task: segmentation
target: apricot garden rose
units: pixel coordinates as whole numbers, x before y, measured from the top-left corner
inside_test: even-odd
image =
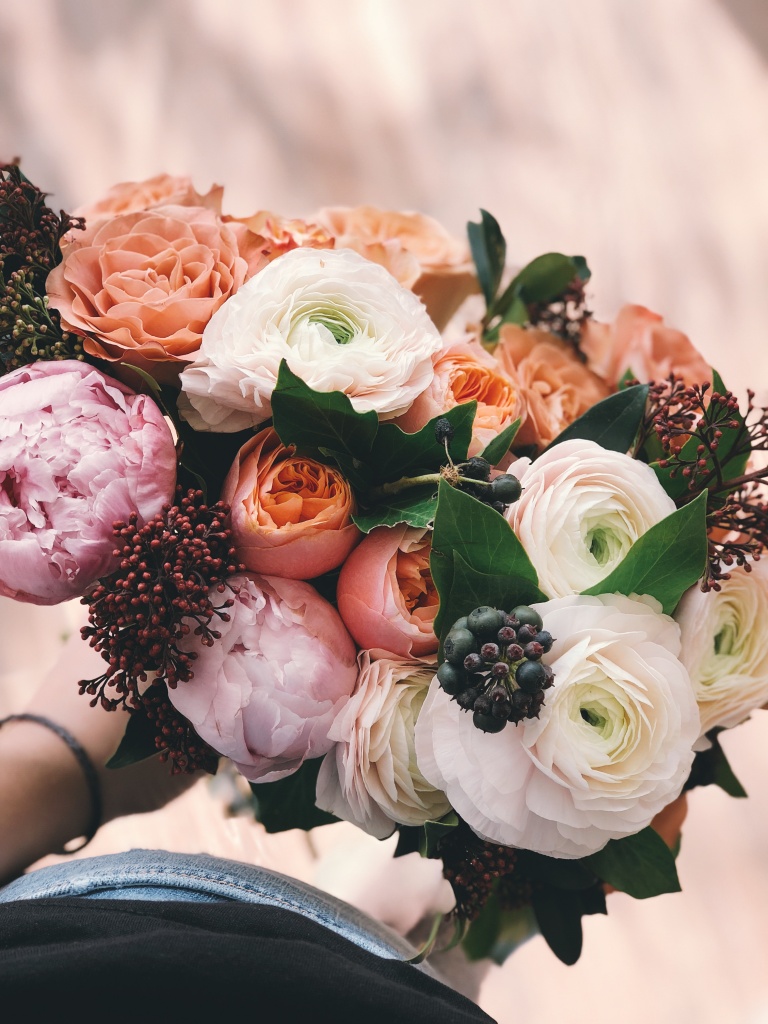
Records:
[[[319,250],[299,247],[277,258],[227,302],[206,328],[198,358],[181,376],[181,386],[187,401],[183,413],[195,429],[232,432],[258,425],[272,415],[270,402],[282,358],[293,373],[318,392],[340,391],[347,395],[358,412],[373,410],[383,419],[391,419],[404,412],[433,379],[433,360],[443,345],[440,336],[416,297],[402,286],[383,268],[350,250]]]
[[[140,182],[122,182],[112,186],[100,200],[77,209],[74,215],[86,218],[87,224],[117,216],[151,209],[160,206],[173,205],[207,207],[220,215],[223,187],[215,185],[205,194],[198,193],[194,187],[191,178],[187,176],[174,176],[163,173]]]
[[[338,471],[308,458],[300,457],[284,447],[273,429],[267,428],[251,439],[240,451],[225,481],[221,498],[232,506],[231,527],[238,558],[248,569],[261,573],[295,579],[311,579],[339,566],[362,536],[350,517],[355,512],[355,501],[348,483]]]
[[[618,594],[598,597],[574,596],[535,605],[556,642],[544,659],[554,670],[555,681],[539,717],[492,735],[480,732],[434,680],[416,725],[416,751],[420,771],[434,787],[444,790],[455,810],[481,838],[563,859],[581,858],[599,851],[609,840],[639,832],[680,794],[693,760],[693,746],[700,732],[699,714],[688,675],[680,660],[680,630],[651,597],[639,601]]]

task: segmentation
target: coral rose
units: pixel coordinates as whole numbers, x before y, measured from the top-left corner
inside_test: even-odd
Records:
[[[253,233],[262,237],[265,242],[264,251],[267,258],[271,260],[298,247],[321,249],[334,248],[334,238],[325,228],[317,224],[298,219],[289,219],[268,211],[259,211],[250,217],[242,218],[224,217],[225,222],[242,223]]]
[[[242,225],[225,225],[210,208],[166,205],[151,211],[127,214],[94,224],[65,247],[63,261],[49,275],[47,285],[51,306],[57,309],[66,325],[87,337],[84,346],[89,354],[110,360],[122,360],[153,369],[153,375],[172,380],[175,372],[169,367],[164,374],[161,365],[192,359],[201,343],[203,330],[214,313],[265,261],[261,252],[262,240]]]
[[[580,348],[587,358],[589,366],[614,388],[629,369],[640,382],[663,379],[673,372],[688,384],[712,381],[711,369],[686,335],[678,330],[665,326],[662,317],[640,305],[624,305],[611,325],[588,320],[583,331]]]
[[[472,440],[469,451],[470,457],[479,454],[492,439],[520,415],[522,407],[520,390],[478,342],[460,342],[453,345],[438,357],[434,365],[435,376],[427,390],[417,397],[409,410],[395,422],[408,433],[415,433],[431,419],[458,405],[474,400],[478,403],[473,425]]]
[[[522,399],[522,425],[516,437],[516,443],[544,448],[566,427],[599,401],[608,396],[610,390],[602,380],[581,362],[571,346],[551,333],[534,329],[526,329],[509,324],[502,326],[494,355],[500,366],[516,384]]]
[[[49,361],[22,367],[0,378],[0,595],[37,604],[53,604],[83,595],[95,580],[115,567],[113,523],[137,511],[140,525],[156,514],[173,497],[176,475],[176,454],[173,438],[159,408],[148,396],[131,393],[128,388],[80,361]]]
[[[167,205],[207,207],[220,215],[223,187],[215,185],[204,195],[197,193],[189,176],[172,176],[165,173],[140,182],[125,182],[114,185],[99,201],[76,209],[74,216],[84,217],[87,223]]]
[[[382,267],[349,250],[317,250],[299,247],[275,259],[223,306],[206,327],[199,357],[181,376],[183,414],[195,429],[233,432],[260,424],[271,416],[271,398],[283,358],[292,372],[317,392],[345,392],[357,412],[375,411],[383,419],[392,419],[407,410],[415,398],[428,387],[434,374],[433,361],[443,342],[420,302]]]
[[[371,531],[351,554],[343,566],[337,585],[337,600],[339,611],[347,627],[361,648],[379,649],[401,658],[416,658],[434,654],[439,644],[432,628],[439,601],[429,570],[431,531],[399,525],[395,527],[380,526]]]
[[[467,247],[455,239],[435,220],[422,214],[387,211],[370,206],[324,208],[316,214],[316,219],[336,236],[336,248],[350,248],[369,259],[386,267],[400,283],[414,291],[424,303],[433,322],[441,331],[467,296],[478,289],[477,280]]]
[[[621,453],[604,449],[593,441],[576,439],[563,442],[550,449],[532,463],[520,458],[515,464],[515,473],[523,487],[522,497],[508,508],[506,516],[536,569],[541,590],[550,597],[562,597],[587,590],[607,577],[618,566],[637,539],[675,510],[675,502],[666,494],[651,467]]]
[[[527,719],[496,734],[485,734],[473,726],[472,716],[460,710],[434,679],[416,725],[416,749],[419,768],[429,783],[445,791],[453,807],[479,836],[491,841],[565,859],[580,858],[599,851],[609,841],[639,832],[680,795],[693,761],[693,746],[699,734],[699,715],[688,675],[680,660],[680,631],[653,598],[631,599],[620,594],[595,597],[573,596],[534,606],[542,616],[545,628],[557,639],[544,659],[554,670],[554,684],[538,719]]]
[[[451,809],[446,796],[425,780],[417,765],[414,737],[416,723],[435,669],[413,662],[384,659],[371,661],[370,652],[363,651],[360,656],[360,672],[355,692],[335,720],[329,732],[336,745],[323,761],[317,781],[317,806],[352,823],[381,840],[392,834],[396,823],[415,826],[441,817]]]
[[[192,724],[199,735],[219,753],[230,758],[248,781],[273,781],[294,773],[306,759],[320,757],[333,747],[328,731],[356,685],[357,678],[356,649],[335,610],[307,583],[279,578],[236,576],[230,580],[235,597],[229,620],[216,626],[222,637],[208,648],[190,634],[185,647],[198,653],[193,678],[168,692],[172,703]],[[215,593],[215,603],[220,603],[221,595]]]
[[[299,456],[283,446],[273,428],[267,428],[249,441],[240,451],[224,483],[221,498],[232,506],[231,525],[238,558],[249,570],[294,579],[310,579],[335,568],[343,562],[360,537],[360,532],[350,519],[356,505],[349,485],[338,471],[310,459]]]

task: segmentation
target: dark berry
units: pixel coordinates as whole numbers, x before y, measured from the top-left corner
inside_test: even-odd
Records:
[[[523,645],[524,645],[533,640],[537,633],[536,627],[529,624],[523,624],[518,628],[517,633],[518,642]]]
[[[521,624],[527,624],[535,626],[537,631],[542,629],[543,625],[543,621],[539,613],[532,608],[528,606],[521,605],[513,609],[511,614],[518,619]]]
[[[453,438],[455,433],[455,429],[449,419],[445,417],[441,417],[436,420],[434,429],[436,442],[442,445],[445,441],[450,442]]]
[[[494,608],[483,606],[473,610],[467,617],[467,628],[478,637],[490,640],[495,639],[499,630],[504,624],[504,613]]]
[[[497,733],[503,730],[506,725],[506,719],[496,717],[491,714],[481,713],[476,711],[473,715],[473,725],[477,728],[488,733]]]
[[[451,627],[451,633],[455,630],[467,628],[467,617],[463,616],[455,621]]]
[[[543,646],[544,653],[550,652],[554,639],[549,631],[544,630],[540,630],[533,639]]]
[[[516,641],[516,632],[511,626],[504,626],[498,631],[497,638],[498,642],[505,645]]]
[[[479,456],[475,456],[464,463],[459,467],[461,475],[466,478],[483,481],[487,481],[491,470],[491,465],[487,460]]]
[[[506,509],[506,505],[500,501],[490,500],[486,502],[494,511],[500,514],[504,513]]]
[[[491,673],[494,678],[503,679],[509,674],[509,667],[507,663],[502,661],[499,661],[492,666]]]
[[[528,693],[532,694],[541,689],[546,679],[546,674],[543,665],[537,661],[526,661],[521,662],[516,671],[515,678],[520,688]]]
[[[448,662],[444,662],[437,670],[437,677],[441,687],[449,695],[454,696],[466,690],[468,683],[467,675],[463,670]]]
[[[494,662],[498,660],[500,653],[499,646],[495,643],[489,642],[482,645],[480,652],[480,654],[483,660],[489,662]]]
[[[486,694],[480,694],[476,699],[474,705],[474,710],[479,713],[484,714],[490,714],[492,706],[491,698]]]
[[[444,644],[444,655],[446,660],[455,665],[462,666],[467,655],[477,651],[478,645],[475,637],[467,628],[451,629],[446,638]]]
[[[461,708],[466,711],[473,710],[476,699],[480,696],[481,690],[476,687],[471,687],[457,696],[456,701]]]
[[[518,479],[514,476],[510,474],[504,474],[495,478],[491,484],[491,492],[494,500],[502,502],[506,505],[515,502],[520,498],[522,491],[522,487]]]
[[[545,689],[551,687],[554,683],[554,673],[551,667],[545,664],[544,669],[546,674],[544,682],[541,687]]]
[[[491,713],[494,717],[500,718],[507,720],[512,710],[512,706],[510,698],[506,697],[498,701],[494,701],[492,706]]]
[[[538,641],[532,641],[527,643],[524,649],[524,653],[525,657],[531,660],[539,660],[544,652],[543,646]]]
[[[523,648],[518,644],[513,644],[508,647],[506,654],[510,661],[518,661],[524,658]]]
[[[531,708],[531,695],[522,690],[517,690],[513,692],[511,699],[513,708],[525,714]]]
[[[473,652],[466,656],[463,663],[463,666],[466,671],[470,673],[476,673],[484,668],[484,662],[482,656]]]

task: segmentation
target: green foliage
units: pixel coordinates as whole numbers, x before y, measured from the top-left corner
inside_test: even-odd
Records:
[[[484,449],[481,454],[481,457],[487,460],[494,468],[506,456],[519,430],[521,423],[520,417],[518,418],[493,439]]]
[[[637,834],[610,841],[601,851],[586,858],[585,862],[599,878],[636,899],[647,899],[661,894],[681,891],[674,856],[664,841],[649,825]]]
[[[480,285],[484,295],[487,307],[491,307],[499,287],[504,269],[506,254],[506,243],[498,223],[492,215],[481,209],[481,219],[480,223],[468,222],[467,227],[468,238]]]
[[[378,484],[432,472],[447,462],[445,447],[437,442],[435,436],[435,425],[439,419],[447,420],[455,432],[448,445],[448,452],[453,462],[461,462],[466,459],[472,436],[472,428],[477,408],[477,401],[472,401],[455,407],[432,419],[418,432],[409,435],[394,424],[384,423],[380,425],[371,448],[369,470],[372,481]]]
[[[470,924],[462,941],[462,947],[468,959],[472,961],[489,958],[498,965],[502,964],[512,952],[538,931],[536,921],[531,908],[525,907],[513,910],[502,909],[494,893],[488,901],[478,917]]]
[[[287,777],[271,783],[251,783],[255,816],[263,825],[267,832],[274,833],[294,829],[306,830],[337,821],[334,816],[317,808],[315,804],[316,786],[322,758],[305,761],[298,771]]]
[[[159,753],[155,740],[157,729],[155,723],[151,722],[143,712],[137,711],[130,715],[125,732],[116,751],[106,763],[106,767],[110,769],[121,769],[156,755]],[[153,688],[165,690],[165,686],[161,684],[153,684]]]
[[[584,592],[587,596],[610,593],[635,594],[648,594],[660,601],[666,614],[672,614],[683,593],[699,579],[705,570],[707,554],[706,513],[706,494],[701,494],[692,502],[675,511],[649,530],[634,543],[619,566],[599,583]]]
[[[643,384],[625,388],[596,404],[559,434],[551,443],[547,450],[567,440],[578,439],[592,440],[606,449],[623,453],[629,452],[633,445],[643,418],[650,386]]]
[[[441,840],[458,826],[459,819],[455,811],[450,811],[440,819],[426,821],[422,829],[422,834],[419,847],[419,851],[424,858],[439,858],[439,848]]]
[[[381,525],[392,527],[404,523],[412,527],[423,528],[430,526],[434,519],[437,502],[437,485],[430,484],[425,486],[408,490],[379,501],[368,510],[353,515],[353,521],[363,533],[367,533]]]
[[[716,785],[729,795],[736,798],[743,798],[747,796],[746,791],[734,773],[720,744],[720,735],[724,730],[719,727],[708,731],[707,736],[711,744],[710,748],[696,753],[690,776],[685,787],[688,790],[701,786]]]

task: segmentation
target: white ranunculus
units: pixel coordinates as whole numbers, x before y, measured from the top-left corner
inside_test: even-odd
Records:
[[[729,728],[742,722],[751,711],[768,703],[768,647],[763,633],[768,619],[768,561],[753,562],[749,573],[742,568],[731,569],[731,579],[722,581],[720,592],[703,593],[695,586],[683,596],[675,614],[682,631],[682,660],[689,672],[700,711],[702,734],[716,726]]]
[[[418,662],[389,659],[371,660],[370,653],[365,651],[360,654],[360,672],[356,690],[333,724],[328,736],[338,742],[322,763],[317,784],[317,806],[337,816],[352,822],[373,836],[384,838],[392,834],[396,823],[418,825],[446,814],[450,807],[445,795],[427,782],[417,767],[413,732],[435,669]]]
[[[599,851],[609,840],[638,832],[680,793],[693,760],[692,747],[699,734],[699,717],[688,674],[678,658],[680,647],[679,627],[652,598],[632,599],[618,594],[598,597],[572,596],[537,605],[545,626],[557,638],[545,660],[555,672],[554,688],[546,691],[546,703],[539,717],[488,735],[473,726],[472,715],[464,712],[433,682],[416,727],[416,746],[419,768],[429,782],[445,791],[452,805],[476,833],[485,839],[563,859],[579,858]]]
[[[509,506],[507,517],[538,573],[540,588],[553,599],[583,592],[607,577],[621,562],[636,540],[656,524],[675,511],[675,504],[665,492],[650,467],[621,453],[607,450],[592,441],[578,439],[564,442],[547,451],[532,463],[521,458],[511,470],[520,480],[524,490],[519,501]]]
[[[232,432],[256,426],[271,416],[271,398],[282,358],[292,371],[316,391],[341,391],[347,395],[358,412],[374,411],[384,420],[404,413],[433,380],[433,359],[442,347],[441,337],[418,298],[382,267],[352,251],[298,248],[277,258],[245,284],[214,315],[206,327],[197,360],[181,374],[184,415],[196,429]]]

